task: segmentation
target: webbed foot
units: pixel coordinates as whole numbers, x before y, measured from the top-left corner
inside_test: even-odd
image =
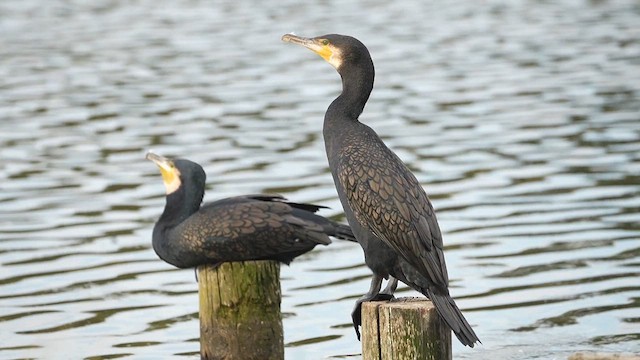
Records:
[[[361,335],[359,329],[361,325],[362,321],[362,317],[361,313],[362,307],[362,303],[369,301],[389,301],[395,297],[391,294],[377,293],[379,294],[366,294],[357,300],[355,304],[354,308],[351,314],[353,326],[358,340],[361,341]]]

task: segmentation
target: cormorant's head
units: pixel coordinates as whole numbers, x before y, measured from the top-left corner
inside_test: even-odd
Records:
[[[204,187],[206,180],[206,174],[200,165],[189,160],[181,159],[172,160],[152,152],[148,152],[145,158],[153,162],[159,167],[166,190],[167,195],[174,193],[177,190],[184,184],[204,189]]]
[[[282,37],[283,41],[301,45],[315,52],[328,62],[339,71],[344,65],[355,64],[366,60],[371,61],[368,49],[358,40],[352,37],[338,34],[329,34],[311,38],[302,37],[291,34],[287,34]]]

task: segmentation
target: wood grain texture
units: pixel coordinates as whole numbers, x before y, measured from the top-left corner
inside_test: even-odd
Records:
[[[416,359],[433,360],[448,360],[452,359],[451,342],[451,332],[437,313],[432,303],[426,299],[404,298],[389,302],[367,302],[362,305],[362,346],[363,360],[412,360]]]
[[[230,360],[234,359],[279,360],[284,359],[283,329],[280,310],[281,294],[279,278],[279,263],[272,261],[226,262],[216,268],[210,265],[198,267],[200,309],[200,339],[202,359]]]

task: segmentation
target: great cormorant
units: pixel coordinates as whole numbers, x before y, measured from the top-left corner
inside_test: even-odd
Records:
[[[154,162],[160,169],[166,189],[166,203],[164,211],[155,225],[153,232],[153,247],[157,255],[166,262],[180,268],[196,267],[205,264],[217,264],[223,262],[253,260],[275,260],[288,264],[296,257],[311,250],[318,244],[326,245],[331,242],[329,236],[351,241],[355,241],[352,231],[347,225],[342,225],[315,214],[323,206],[289,202],[283,197],[271,195],[246,195],[223,199],[200,206],[204,196],[206,176],[200,164],[184,159],[171,160],[150,152],[145,157]]]
[[[361,303],[374,299],[388,299],[392,297],[399,280],[430,298],[439,314],[463,344],[472,347],[479,339],[449,294],[447,269],[445,263],[442,238],[433,207],[425,192],[413,174],[394,152],[390,150],[372,129],[358,120],[371,93],[374,81],[374,66],[368,50],[359,40],[349,36],[332,34],[309,38],[286,34],[281,40],[304,46],[318,54],[336,68],[342,79],[342,92],[327,109],[324,121],[323,132],[327,156],[336,187],[348,221],[358,241],[364,250],[365,262],[374,274],[369,292],[358,300],[352,314],[354,325],[359,338],[360,311]],[[389,278],[388,286],[380,293],[382,278]]]

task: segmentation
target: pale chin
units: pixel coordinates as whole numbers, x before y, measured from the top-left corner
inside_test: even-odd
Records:
[[[336,70],[341,66],[342,62],[340,58],[335,56],[336,55],[332,55],[327,62],[333,66]]]
[[[166,195],[169,195],[175,192],[181,185],[181,183],[178,177],[177,177],[170,183],[165,183],[166,191]]]

